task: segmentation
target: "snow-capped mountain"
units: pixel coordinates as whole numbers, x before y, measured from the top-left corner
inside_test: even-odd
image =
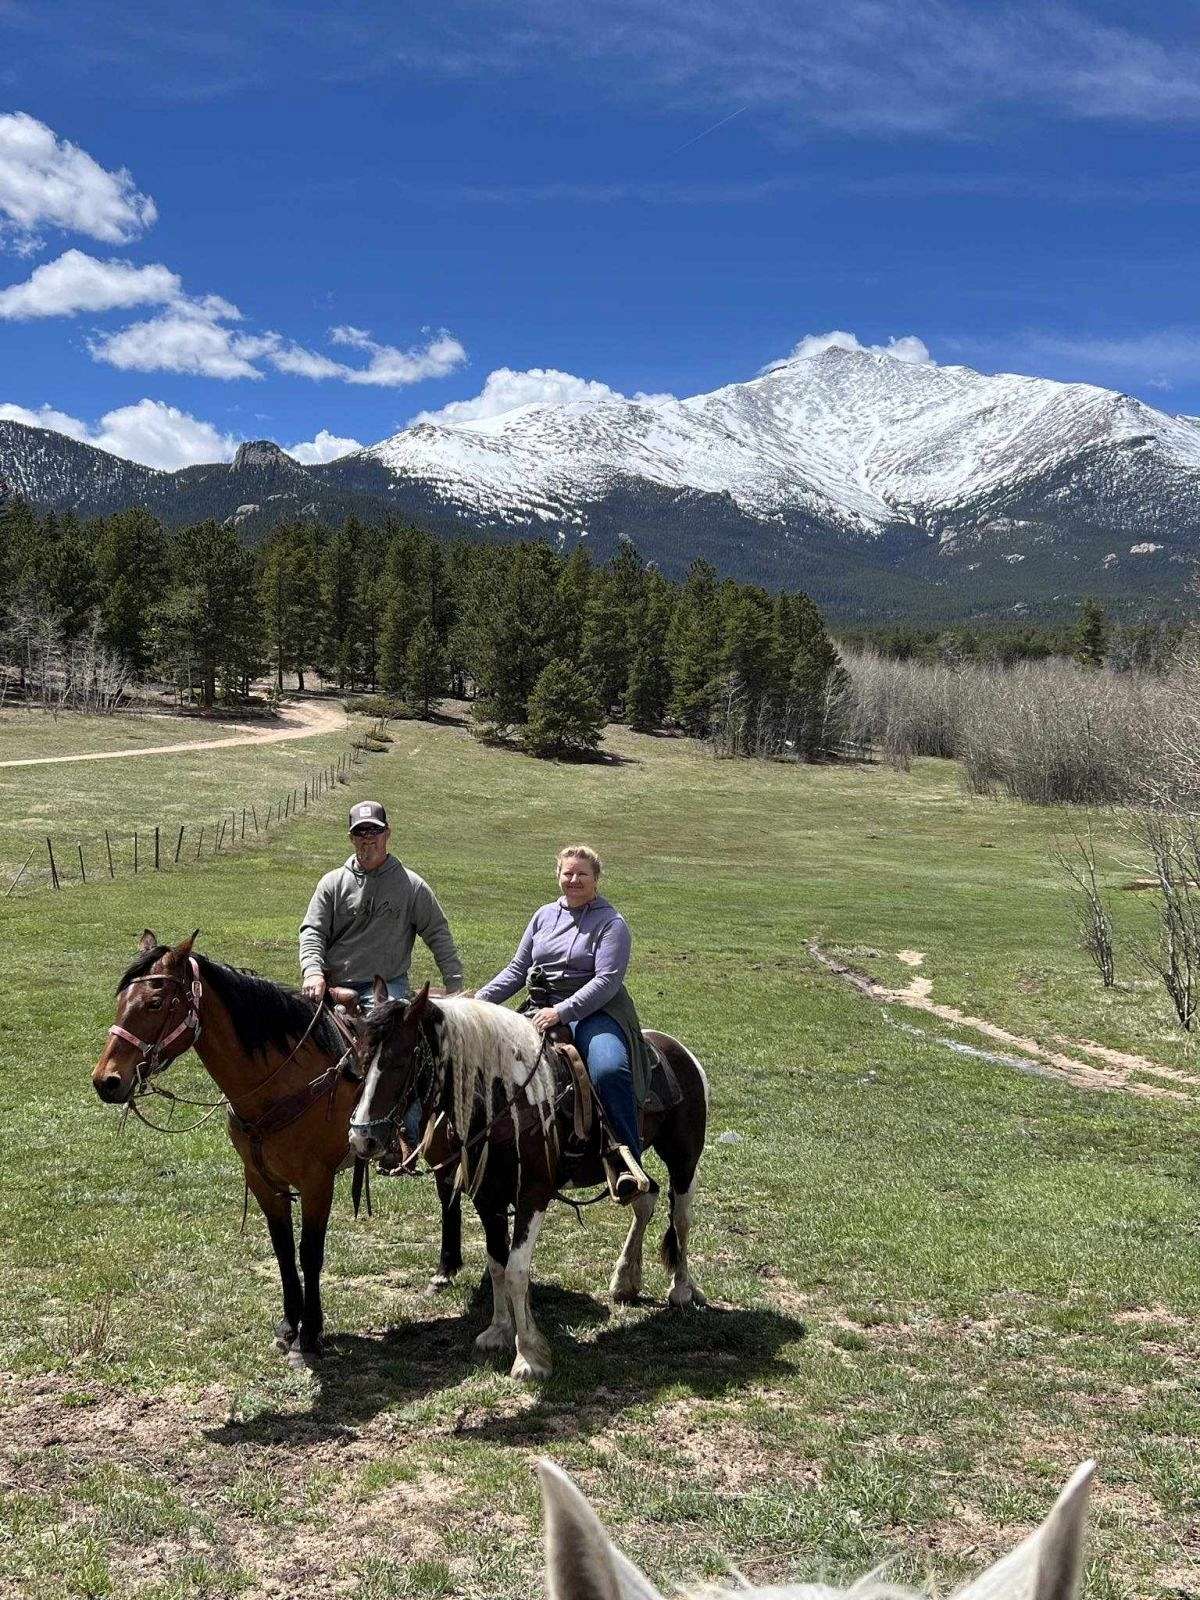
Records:
[[[561,405],[531,405],[478,421],[415,424],[358,454],[398,475],[435,486],[442,495],[492,517],[520,514],[557,522],[569,508],[601,498],[620,482],[640,481],[663,489],[727,495],[749,515],[768,519],[795,509],[869,533],[906,523],[921,524],[1045,472],[1085,450],[1148,441],[1174,465],[1200,471],[1200,426],[1193,419],[1174,418],[1107,389],[1010,375],[987,376],[961,366],[916,365],[879,352],[836,348],[778,365],[758,378],[684,400],[644,402],[615,399]]]
[[[326,466],[303,467],[266,441],[243,446],[234,463],[157,473],[48,432],[0,421],[0,481],[39,503],[89,514],[141,502],[175,526],[207,516],[233,520],[251,538],[282,519],[400,514],[446,533],[588,541],[601,558],[623,534],[674,575],[700,554],[734,575],[806,588],[835,615],[929,616],[1067,608],[1083,593],[1160,604],[1177,591],[1200,548],[1200,420],[1170,415],[1100,387],[903,361],[885,353],[834,348],[777,365],[756,378],[687,399],[601,400],[531,405],[476,420],[425,420]]]

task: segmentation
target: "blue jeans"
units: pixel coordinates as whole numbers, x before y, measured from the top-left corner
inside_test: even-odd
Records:
[[[373,982],[351,983],[345,985],[357,993],[362,1013],[367,1016],[374,1007]],[[387,982],[388,998],[392,1000],[406,1000],[410,998],[410,990],[406,978],[395,978]]]
[[[585,1061],[589,1075],[608,1121],[619,1143],[627,1145],[635,1156],[640,1156],[641,1148],[632,1072],[624,1033],[616,1021],[602,1009],[572,1025],[575,1043]]]

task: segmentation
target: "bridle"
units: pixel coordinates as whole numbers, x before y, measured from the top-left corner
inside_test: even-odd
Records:
[[[190,984],[170,972],[150,972],[129,980],[129,984],[150,981],[174,984],[186,994],[188,1001],[188,1011],[183,1020],[169,1032],[165,1031],[170,1017],[164,1019],[163,1030],[157,1039],[148,1042],[118,1024],[111,1025],[108,1034],[134,1046],[141,1053],[136,1063],[134,1093],[139,1092],[148,1079],[165,1071],[171,1063],[193,1047],[200,1035],[201,1025],[199,1013],[203,992],[198,965],[194,957],[188,956],[188,963],[192,974]],[[191,1035],[182,1046],[167,1055],[168,1048],[187,1033]]]

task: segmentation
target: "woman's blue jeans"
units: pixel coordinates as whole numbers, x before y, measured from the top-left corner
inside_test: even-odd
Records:
[[[641,1150],[633,1077],[624,1034],[617,1021],[602,1009],[572,1025],[574,1040],[584,1060],[607,1119],[619,1143],[627,1145],[635,1156],[640,1156]]]

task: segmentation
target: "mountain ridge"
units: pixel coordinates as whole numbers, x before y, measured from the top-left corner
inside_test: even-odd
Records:
[[[1164,607],[1179,590],[1200,542],[1200,421],[1155,410],[1134,397],[1095,386],[902,361],[886,353],[835,348],[774,365],[754,378],[686,399],[609,397],[563,404],[531,404],[491,417],[419,420],[389,438],[320,466],[304,466],[267,439],[243,443],[233,461],[166,472],[147,468],[40,429],[0,421],[0,480],[40,505],[90,516],[140,502],[174,526],[213,515],[255,539],[281,519],[400,516],[445,533],[487,538],[545,537],[567,546],[585,539],[601,559],[623,534],[672,574],[702,554],[733,576],[806,589],[836,616],[867,617],[1046,614],[1092,592],[1116,605]]]

